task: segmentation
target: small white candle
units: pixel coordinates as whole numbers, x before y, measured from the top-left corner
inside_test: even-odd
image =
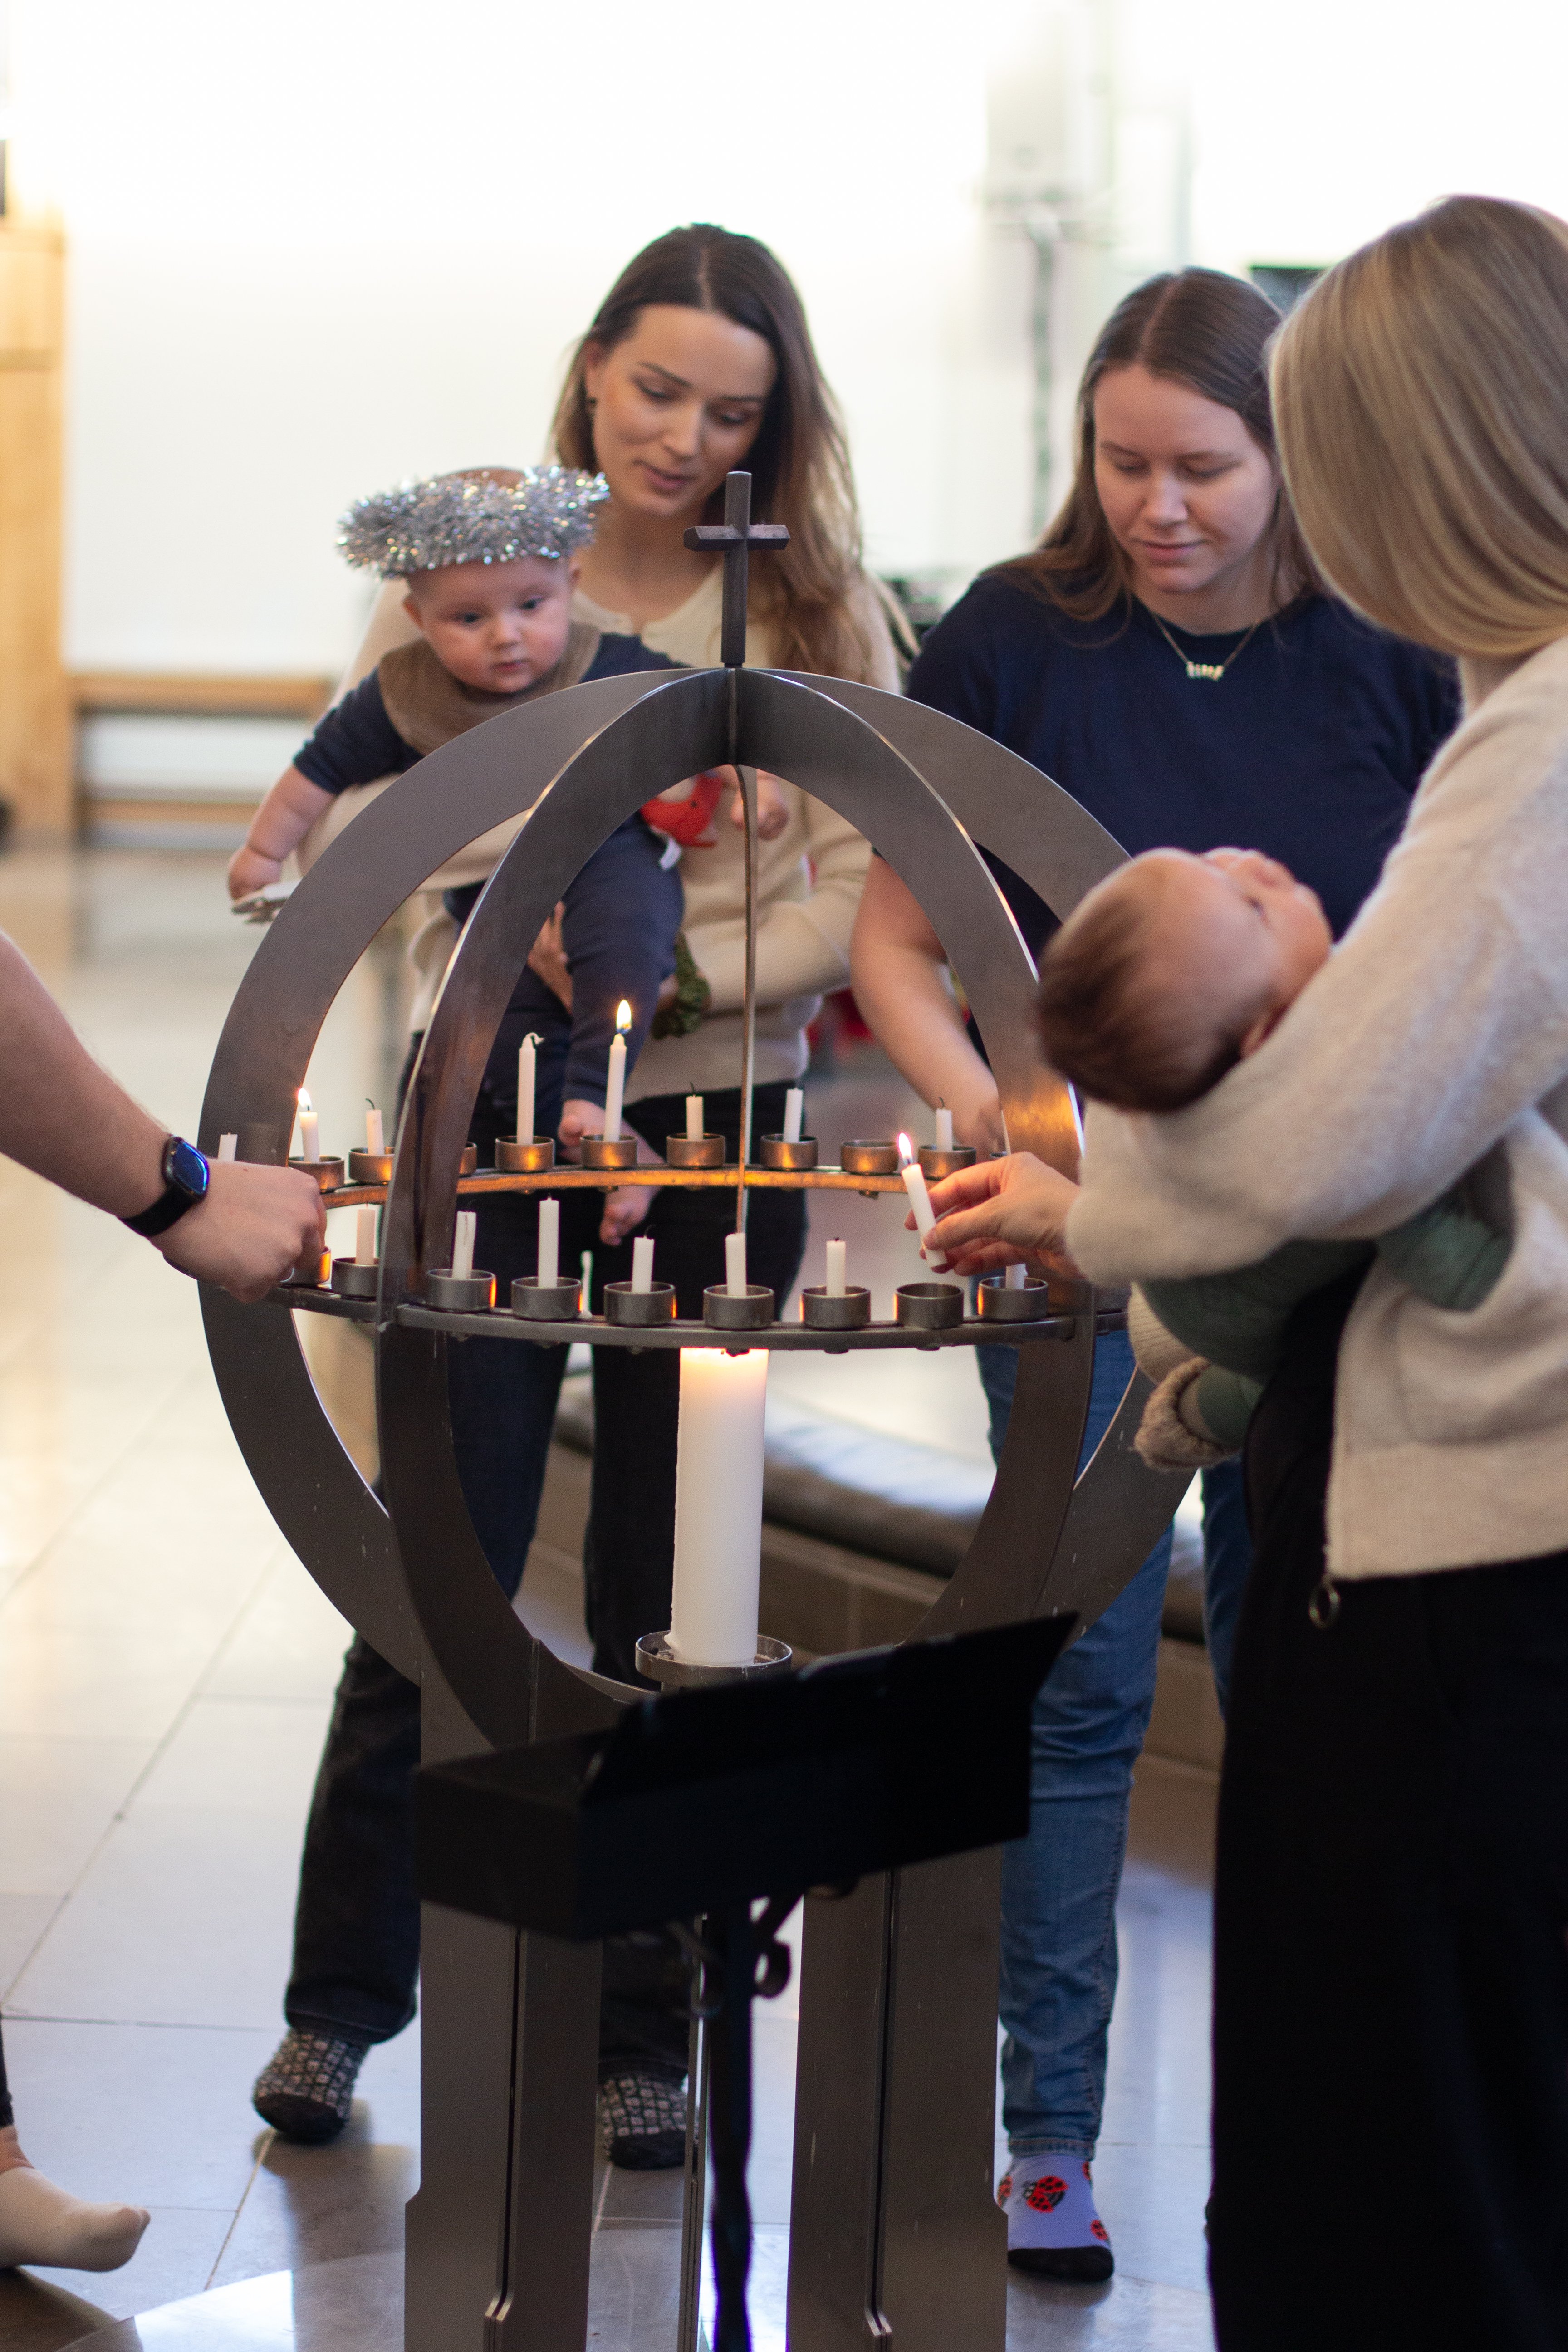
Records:
[[[451,1271],[456,1276],[465,1277],[472,1274],[477,1224],[477,1213],[458,1211],[456,1216]]]
[[[226,1132],[220,1135],[216,1157],[220,1162],[237,1160],[238,1138],[237,1132]]]
[[[377,1237],[378,1210],[374,1203],[359,1206],[356,1212],[354,1260],[358,1265],[374,1265],[377,1262]]]
[[[321,1158],[319,1118],[313,1110],[309,1093],[301,1087],[299,1096],[299,1124],[301,1159],[308,1162],[317,1161]]]
[[[936,1148],[944,1151],[952,1151],[954,1147],[953,1119],[951,1110],[939,1106],[935,1114],[936,1136]]]
[[[549,1197],[540,1202],[538,1224],[537,1278],[541,1287],[555,1286],[559,1279],[559,1253],[560,1202]]]
[[[767,1369],[767,1350],[751,1349],[733,1357],[722,1349],[682,1349],[681,1353],[670,1648],[683,1661],[717,1665],[747,1665],[756,1657]]]
[[[1022,1262],[1008,1265],[1005,1271],[1005,1287],[1020,1289],[1026,1286],[1027,1273],[1026,1267]]]
[[[608,1062],[608,1080],[603,1135],[607,1141],[616,1141],[621,1139],[626,1052],[624,1032],[630,1025],[631,1014],[629,1004],[624,999],[617,1009],[616,1035],[610,1048]]]
[[[842,1238],[828,1239],[826,1245],[826,1295],[831,1297],[844,1297],[847,1294],[847,1244]]]
[[[687,1139],[691,1141],[700,1141],[703,1139],[705,1108],[703,1097],[692,1094],[688,1096],[686,1105],[686,1129]]]
[[[901,1133],[899,1139],[902,1180],[915,1217],[919,1246],[924,1255],[927,1237],[936,1220],[923,1173],[912,1154],[909,1138]],[[945,1269],[947,1262],[944,1257],[929,1261],[940,1270]]]
[[[591,1311],[593,1257],[592,1251],[584,1251],[581,1255],[580,1275],[579,1309],[582,1314],[588,1315]]]
[[[652,1286],[654,1255],[654,1241],[652,1236],[639,1236],[634,1242],[631,1288],[634,1293],[649,1294]]]
[[[541,1041],[533,1032],[524,1037],[519,1052],[518,1076],[518,1108],[516,1138],[520,1143],[532,1142],[535,1131],[536,1047]]]
[[[366,1152],[372,1155],[382,1155],[385,1150],[383,1118],[379,1108],[371,1104],[366,1110]]]
[[[727,1235],[725,1245],[727,1285],[728,1295],[732,1297],[744,1297],[748,1288],[746,1238],[744,1232],[733,1232]]]
[[[798,1142],[802,1138],[804,1116],[804,1093],[800,1087],[792,1087],[786,1092],[784,1118],[783,1132],[784,1139],[788,1142]]]

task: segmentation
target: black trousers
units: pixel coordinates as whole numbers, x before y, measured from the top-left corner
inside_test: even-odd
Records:
[[[420,1929],[412,1862],[412,1784],[419,1750],[419,1691],[359,1638],[348,1652],[308,1819],[285,2015],[292,2027],[375,2042],[398,2033],[414,2015]],[[674,1351],[595,1349],[595,1451],[585,1557],[588,1620],[598,1670],[634,1682],[636,1639],[669,1623],[679,1361]],[[492,1570],[509,1596],[517,1591],[532,1538],[566,1350],[473,1339],[448,1349],[448,1384],[455,1446],[465,1500]],[[600,2061],[602,2075],[636,2062],[684,2074],[688,2031],[686,1964],[663,1938],[623,1937],[606,1943]],[[734,1196],[727,1191],[658,1193],[646,1229],[656,1235],[656,1277],[676,1283],[680,1313],[700,1316],[702,1288],[724,1278],[723,1238],[733,1223]],[[750,1204],[751,1276],[786,1293],[797,1271],[805,1236],[803,1195],[761,1192]],[[503,1299],[514,1276],[535,1270],[536,1202],[504,1195],[479,1201],[475,1263],[495,1273]],[[595,1307],[605,1282],[631,1277],[631,1239],[611,1250],[596,1239],[603,1199],[595,1192],[562,1193],[562,1269],[570,1272],[583,1249],[593,1249]],[[657,1150],[684,1128],[684,1098],[660,1097],[633,1105],[626,1117]],[[739,1091],[706,1097],[707,1127],[738,1143]],[[756,1089],[757,1132],[781,1129],[785,1088]]]
[[[1210,2269],[1221,2352],[1383,2352],[1405,2343],[1436,2352],[1562,2352],[1568,2336],[1568,1556],[1342,1585],[1334,1622],[1319,1632],[1307,1611],[1321,1580],[1335,1357],[1354,1283],[1306,1302],[1249,1435],[1247,1469],[1257,1556],[1237,1638],[1222,1790],[1215,1920],[1215,2171]]]

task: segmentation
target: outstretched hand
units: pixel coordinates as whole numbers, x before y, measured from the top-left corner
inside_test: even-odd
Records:
[[[206,1197],[153,1242],[169,1265],[192,1276],[215,1283],[246,1303],[260,1299],[295,1266],[307,1270],[319,1261],[326,1235],[325,1204],[315,1181],[298,1171],[251,1163],[210,1161]]]
[[[996,1272],[1016,1262],[1069,1276],[1078,1272],[1064,1243],[1066,1221],[1079,1193],[1076,1184],[1029,1153],[1016,1153],[1003,1159],[980,1161],[931,1187],[931,1200],[938,1220],[926,1240],[929,1256],[945,1255],[952,1271],[966,1275]]]

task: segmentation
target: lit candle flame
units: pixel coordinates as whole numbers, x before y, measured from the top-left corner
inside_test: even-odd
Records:
[[[618,1005],[616,1021],[616,1031],[623,1033],[629,1029],[632,1020],[632,1011],[627,1000],[622,1000]]]
[[[298,1091],[297,1098],[299,1109],[307,1114],[313,1110],[313,1103],[307,1088],[301,1085]]]
[[[898,1138],[898,1146],[900,1168],[905,1167],[912,1163],[914,1156],[910,1137],[906,1133],[900,1132]]]

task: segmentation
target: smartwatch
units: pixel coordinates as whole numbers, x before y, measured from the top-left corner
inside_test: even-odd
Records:
[[[204,1155],[184,1139],[172,1134],[165,1141],[162,1157],[162,1173],[165,1188],[160,1198],[142,1213],[121,1220],[133,1232],[150,1240],[162,1234],[205,1197],[210,1179],[209,1164]]]

